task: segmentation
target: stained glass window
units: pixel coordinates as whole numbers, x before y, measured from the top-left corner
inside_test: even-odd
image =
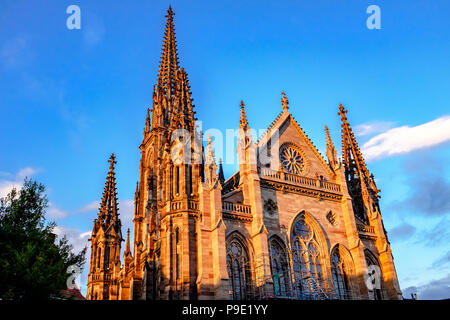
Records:
[[[242,244],[238,240],[234,239],[228,244],[227,249],[227,266],[229,278],[230,296],[231,299],[239,300],[247,298],[247,289],[246,287],[251,278],[250,271],[249,260],[248,255]]]
[[[322,255],[313,230],[305,220],[305,218],[302,214],[293,225],[292,234],[292,239],[293,243],[292,248],[292,252],[294,272],[295,286],[297,290],[297,298],[302,299],[307,299],[315,295],[317,290],[322,290],[323,285],[322,264]]]
[[[274,284],[275,295],[280,296],[285,296],[290,294],[290,284],[289,286],[290,279],[288,269],[289,271],[286,256],[286,252],[282,246],[275,240],[271,240],[270,251],[272,271],[272,275]]]
[[[283,147],[280,153],[280,159],[283,166],[288,172],[295,174],[299,174],[303,171],[304,165],[304,161],[299,151],[295,148],[290,146]]]

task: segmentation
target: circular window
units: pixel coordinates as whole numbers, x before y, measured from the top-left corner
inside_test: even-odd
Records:
[[[291,146],[287,146],[282,149],[280,153],[280,157],[281,163],[285,170],[286,170],[291,173],[296,174],[300,174],[303,170],[304,172],[304,160],[299,150]]]

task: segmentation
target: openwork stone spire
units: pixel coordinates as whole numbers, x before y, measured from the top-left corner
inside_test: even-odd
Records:
[[[338,110],[341,111],[337,114],[341,116],[342,149],[342,151],[344,164],[347,168],[353,164],[356,165],[357,169],[362,175],[366,179],[370,179],[370,174],[366,166],[366,164],[359,147],[346,116],[347,112],[348,112],[341,103]]]
[[[332,168],[337,164],[337,153],[329,133],[329,130],[327,126],[325,126],[326,137],[326,141],[327,149],[326,153],[329,163]]]
[[[167,20],[160,64],[157,82],[157,86],[163,89],[169,98],[173,93],[174,86],[176,73],[179,68],[178,65],[178,56],[177,52],[175,34],[173,20],[174,13],[172,9],[170,5],[166,16]]]
[[[194,106],[192,101],[187,72],[179,66],[173,19],[174,13],[169,5],[164,38],[161,58],[157,82],[154,88],[153,97],[152,122],[152,128],[164,128],[168,129],[169,137],[173,130],[180,129],[185,129],[191,132],[194,128],[195,118]],[[146,138],[146,134],[144,134],[144,139]]]
[[[99,213],[99,222],[107,226],[107,227],[113,224],[120,229],[120,223],[118,209],[117,193],[116,188],[115,174],[114,170],[115,170],[116,159],[114,153],[113,153],[108,161],[110,164],[109,171],[107,176],[104,190],[103,195],[100,206]],[[116,230],[117,233],[120,230]]]
[[[340,104],[338,113],[341,117],[342,147],[343,164],[344,164],[346,178],[349,192],[352,198],[355,215],[360,218],[363,222],[368,223],[368,199],[367,194],[371,198],[374,204],[378,206],[379,191],[375,184],[373,175],[370,174],[351,128],[346,116],[347,110]]]

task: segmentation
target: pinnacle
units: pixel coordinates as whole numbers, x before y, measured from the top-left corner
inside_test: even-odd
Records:
[[[248,130],[249,127],[246,115],[245,109],[245,105],[242,99],[240,105],[241,110],[240,123],[240,128],[243,129],[244,129],[244,131]]]

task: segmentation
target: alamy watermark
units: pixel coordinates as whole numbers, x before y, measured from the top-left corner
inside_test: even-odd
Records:
[[[367,28],[371,30],[376,29],[378,30],[381,29],[381,10],[379,6],[377,5],[371,5],[367,8],[366,13],[371,15],[367,18],[366,23]]]
[[[381,290],[381,278],[382,276],[380,267],[376,265],[369,265],[367,269],[368,273],[365,276],[365,284],[369,291]]]
[[[71,5],[67,7],[66,12],[66,13],[71,15],[66,19],[66,25],[69,30],[77,29],[81,29],[81,10],[79,6],[77,5]]]
[[[81,279],[81,268],[76,265],[70,265],[67,269],[66,271],[69,275],[66,281],[67,289],[79,289],[80,287]]]

